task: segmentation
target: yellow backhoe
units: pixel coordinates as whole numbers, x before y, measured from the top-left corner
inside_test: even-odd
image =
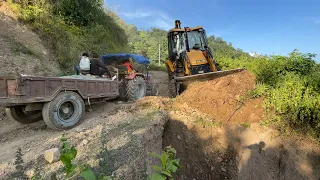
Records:
[[[192,28],[187,27],[181,28],[181,23],[178,19],[175,22],[175,27],[168,32],[168,50],[169,56],[166,61],[166,65],[169,78],[169,91],[170,97],[175,97],[183,92],[189,83],[194,81],[201,80],[208,80],[238,72],[245,69],[237,69],[222,71],[218,63],[214,58],[213,54],[208,46],[206,33],[203,27],[199,26]]]

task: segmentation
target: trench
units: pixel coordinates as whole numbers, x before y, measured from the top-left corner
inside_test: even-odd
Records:
[[[318,161],[320,157],[316,154],[309,153],[310,158],[305,159],[310,169],[314,169],[309,174],[298,167],[302,164],[296,157],[299,156],[304,156],[298,147],[294,147],[294,152],[290,149],[281,143],[271,148],[270,141],[257,141],[250,144],[246,147],[243,146],[243,135],[252,130],[252,129],[233,124],[226,124],[220,127],[207,127],[197,124],[187,124],[180,119],[173,119],[169,119],[164,128],[162,148],[169,146],[173,147],[177,152],[176,158],[180,158],[180,163],[183,167],[174,174],[174,178],[178,180],[208,180],[241,179],[256,179],[279,180],[287,179],[294,180],[313,179],[318,180],[318,171],[320,167]],[[247,138],[252,139],[250,134]]]
[[[177,153],[177,158],[180,158],[180,163],[183,167],[175,174],[175,179],[195,180],[224,179],[237,179],[237,169],[236,160],[237,154],[235,148],[230,146],[226,147],[217,147],[215,142],[218,137],[212,134],[210,129],[195,126],[190,128],[182,122],[174,119],[170,119],[165,126],[164,130],[163,139],[163,147],[170,146],[176,149]]]

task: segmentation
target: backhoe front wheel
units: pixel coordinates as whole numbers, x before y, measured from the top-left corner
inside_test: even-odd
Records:
[[[83,99],[77,93],[73,92],[62,92],[50,102],[47,102],[44,106],[42,112],[43,118],[48,127],[52,129],[61,130],[70,129],[80,124],[85,113],[85,105]]]
[[[145,80],[142,77],[138,76],[137,76],[133,79],[128,81],[126,87],[126,98],[131,101],[135,101],[140,99],[146,96],[146,90],[147,92]]]
[[[23,124],[30,124],[36,122],[40,120],[42,120],[42,114],[41,110],[39,111],[25,111],[25,106],[14,106],[10,107],[7,107],[5,110],[6,114],[9,118],[14,120]]]
[[[170,80],[168,85],[169,95],[170,98],[175,98],[177,96],[177,92],[175,80],[171,79],[173,80]]]

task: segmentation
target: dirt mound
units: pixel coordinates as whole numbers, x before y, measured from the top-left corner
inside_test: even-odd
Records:
[[[187,88],[177,99],[175,105],[179,107],[185,103],[190,107],[198,110],[201,112],[211,116],[217,121],[222,122],[230,121],[245,122],[253,122],[261,120],[263,112],[262,103],[262,99],[246,100],[244,98],[249,91],[255,89],[255,76],[247,71],[243,71],[234,74],[223,77],[218,78],[214,80],[202,82],[195,82],[190,84]]]

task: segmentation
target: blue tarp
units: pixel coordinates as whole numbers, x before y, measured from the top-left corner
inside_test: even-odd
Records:
[[[114,61],[119,61],[128,60],[130,56],[133,60],[133,61],[139,64],[146,64],[144,65],[150,64],[150,60],[147,58],[143,56],[135,54],[105,54],[107,55],[102,55],[102,62],[105,64],[109,64]]]

